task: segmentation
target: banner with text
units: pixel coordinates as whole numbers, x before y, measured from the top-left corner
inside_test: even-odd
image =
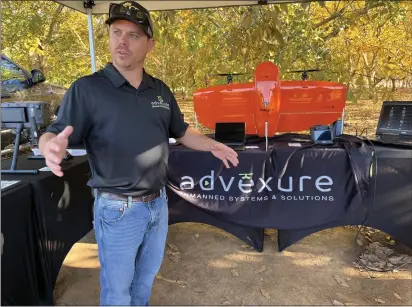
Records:
[[[259,150],[239,152],[239,166],[227,169],[211,153],[174,149],[169,156],[169,187],[183,199],[198,207],[220,215],[233,222],[255,227],[292,228],[309,227],[330,222],[338,219],[350,210],[355,210],[363,202],[357,186],[347,152],[341,148],[331,149],[326,155],[324,149],[310,148],[292,154],[294,150],[286,147],[268,152]],[[287,169],[281,177],[280,173],[283,168]]]

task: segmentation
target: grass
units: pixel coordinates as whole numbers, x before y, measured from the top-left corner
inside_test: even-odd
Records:
[[[371,100],[360,100],[355,104],[347,102],[345,110],[345,123],[350,125],[343,131],[347,134],[356,134],[357,130],[358,135],[362,133],[362,135],[370,137],[374,135],[377,125],[380,113],[382,102],[375,103]],[[192,126],[195,126],[195,121],[193,105],[193,101],[190,99],[178,99],[179,105],[185,117],[185,121]],[[412,89],[399,89],[396,93],[395,98],[396,100],[405,101],[412,101]],[[203,126],[199,123],[198,129],[203,133],[213,133],[213,131]]]

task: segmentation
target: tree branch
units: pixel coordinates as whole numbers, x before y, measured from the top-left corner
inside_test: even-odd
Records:
[[[338,11],[336,11],[330,16],[324,20],[314,25],[313,29],[316,29],[327,24],[328,23],[338,18],[343,16],[343,14],[348,7],[349,6],[344,7]],[[385,5],[385,3],[381,2],[380,4],[379,2],[368,6],[364,5],[366,6],[354,12],[354,15],[352,19],[356,19],[366,14],[372,9],[374,9]]]
[[[84,49],[88,49],[90,47],[86,46],[86,45],[83,41],[81,37],[77,31],[72,27],[72,24],[70,27],[75,35],[77,36],[80,42]]]
[[[49,44],[51,40],[55,30],[58,25],[58,18],[61,12],[62,12],[63,6],[62,4],[59,4],[58,8],[56,10],[53,15],[52,20],[49,27],[49,30],[44,41],[45,46],[46,45]]]
[[[344,12],[347,7],[343,7],[341,10],[337,11],[335,11],[332,15],[320,22],[314,25],[314,29],[316,29],[324,25],[325,25],[331,21],[339,17],[343,17],[342,16]]]
[[[223,28],[217,23],[217,22],[212,19],[210,15],[209,16],[208,14],[207,19],[211,22],[219,29]]]

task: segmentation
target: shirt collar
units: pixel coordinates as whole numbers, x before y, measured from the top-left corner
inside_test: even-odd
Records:
[[[108,63],[104,69],[104,71],[106,75],[117,88],[128,82],[114,66],[112,63]],[[141,83],[139,87],[139,90],[146,89],[144,88],[150,87],[154,88],[154,84],[152,79],[150,75],[146,73],[146,72],[143,68],[143,78]]]
[[[154,83],[152,77],[147,73],[146,72],[144,68],[143,71],[143,78],[141,83],[139,87],[139,90],[141,90],[145,89],[149,87],[152,88],[154,88]]]

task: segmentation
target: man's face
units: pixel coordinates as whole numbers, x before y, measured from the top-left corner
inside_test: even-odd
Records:
[[[124,20],[119,20],[111,23],[109,30],[109,42],[113,63],[120,68],[131,70],[139,66],[143,66],[146,56],[152,49],[154,44],[154,40],[149,38],[141,28],[134,23]]]

